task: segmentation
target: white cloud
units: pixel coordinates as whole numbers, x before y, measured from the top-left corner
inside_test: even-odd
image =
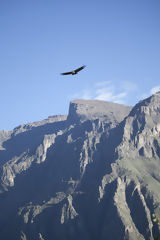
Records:
[[[114,85],[111,81],[102,81],[94,84],[88,88],[83,89],[76,93],[69,96],[69,99],[87,99],[85,100],[93,99],[118,103],[122,104],[131,105],[135,104],[140,100],[142,100],[154,94],[159,91],[160,91],[160,85],[155,86],[148,91],[148,93],[142,93],[140,96],[140,91],[137,85],[134,83],[126,81],[119,82],[119,84],[118,85]]]
[[[138,98],[141,100],[142,100],[149,97],[150,95],[151,94],[144,93]]]
[[[114,91],[114,87],[111,87],[107,88],[101,88],[96,90],[96,94],[95,99],[100,100],[109,101],[119,103],[124,103],[124,98],[127,94],[126,92],[122,92],[117,94],[113,93],[116,91]]]
[[[150,94],[154,94],[159,91],[160,91],[160,85],[154,87],[150,90]]]
[[[154,87],[150,89],[151,90],[147,93],[143,93],[140,97],[141,101],[142,100],[149,97],[159,91],[160,91],[160,85],[158,85]]]
[[[119,86],[118,87],[114,85],[113,84],[111,81],[101,81],[103,82],[98,82],[89,88],[83,89],[77,93],[69,97],[72,99],[93,99],[112,102],[123,104],[128,104],[128,101],[131,96],[131,94],[135,94],[135,91],[137,91],[137,87],[136,84],[129,82],[125,81],[123,82],[119,82]]]

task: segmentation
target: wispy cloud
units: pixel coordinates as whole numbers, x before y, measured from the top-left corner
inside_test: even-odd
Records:
[[[96,90],[96,94],[95,99],[99,100],[103,100],[108,101],[119,103],[124,103],[124,101],[125,103],[124,98],[127,94],[126,92],[121,92],[116,94],[115,91],[114,87],[112,86],[113,87],[104,88],[100,88]]]
[[[137,87],[134,83],[126,81],[119,83],[119,87],[117,87],[110,81],[103,81],[95,83],[93,86],[92,86],[89,88],[83,89],[78,93],[72,95],[71,98],[73,99],[77,98],[82,99],[95,99],[100,100],[107,101],[124,104],[129,104],[128,101],[129,98],[131,94],[135,94],[135,91],[137,91]]]
[[[147,98],[152,95],[159,91],[160,91],[160,85],[158,85],[153,87],[148,91],[150,92],[147,93],[143,93],[140,98],[140,99],[144,99]]]
[[[92,86],[88,88],[85,88],[76,93],[69,96],[69,99],[73,100],[74,99],[84,99],[88,100],[93,99],[118,103],[123,104],[129,105],[133,105],[137,103],[140,100],[142,100],[154,94],[159,91],[160,91],[160,85],[154,86],[147,92],[145,93],[140,94],[140,90],[136,84],[132,82],[126,81],[119,82],[118,86],[114,85],[111,81],[102,81],[96,83]]]
[[[150,90],[150,94],[154,94],[159,91],[160,91],[160,85],[154,87]]]

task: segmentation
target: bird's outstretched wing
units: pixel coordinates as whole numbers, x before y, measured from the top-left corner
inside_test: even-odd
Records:
[[[72,74],[72,75],[76,74],[87,66],[84,65],[83,66],[79,68],[69,72],[61,73],[61,75],[67,75]]]
[[[64,72],[66,73],[61,73],[61,75],[68,75],[73,73],[71,72]]]
[[[76,73],[80,71],[86,67],[84,64],[83,66],[73,71],[77,72]]]

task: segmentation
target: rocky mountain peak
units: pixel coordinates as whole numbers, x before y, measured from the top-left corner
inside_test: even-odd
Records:
[[[160,135],[160,92],[158,92],[150,97],[141,101],[135,105],[132,109],[130,113],[124,122],[125,122],[124,133],[124,139],[128,139],[131,143],[133,141],[136,146],[141,145],[142,145],[143,140],[142,139],[142,135],[144,140],[145,139],[150,142],[147,144],[152,145],[151,141],[151,137],[153,141],[157,141],[159,139],[157,139]],[[135,144],[137,143],[138,145]]]
[[[120,104],[110,102],[95,100],[75,100],[70,103],[69,110],[68,120],[75,122],[83,121],[88,120],[92,120],[99,119],[103,121],[110,122],[121,122],[129,113],[132,108],[131,106],[127,106]]]
[[[144,113],[148,115],[152,115],[152,112],[154,116],[157,112],[159,115],[160,107],[160,92],[157,92],[157,93],[143,100],[138,103],[133,107],[131,113],[130,111],[130,116],[134,116],[132,115],[137,114]]]

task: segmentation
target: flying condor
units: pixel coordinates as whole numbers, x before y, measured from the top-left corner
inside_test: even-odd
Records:
[[[71,74],[74,75],[78,73],[80,71],[86,67],[84,64],[83,66],[70,72],[61,73],[61,75],[67,75]]]

